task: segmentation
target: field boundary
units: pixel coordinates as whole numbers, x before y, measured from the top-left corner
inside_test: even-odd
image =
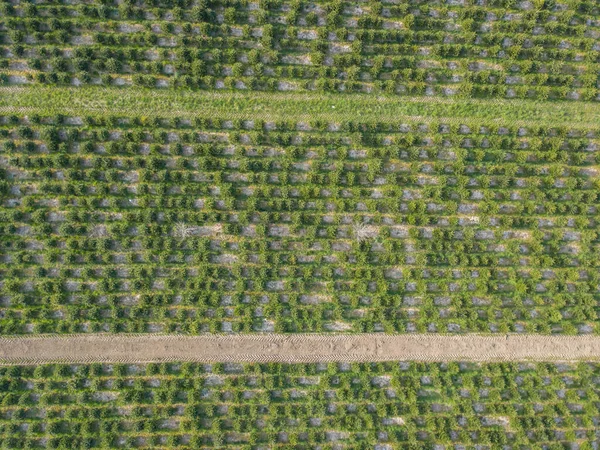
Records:
[[[357,362],[407,360],[430,362],[457,361],[487,362],[492,361],[553,361],[600,360],[600,336],[566,336],[521,334],[495,335],[440,335],[426,334],[410,335],[360,334],[356,335],[310,334],[199,335],[195,336],[152,334],[137,335],[82,334],[78,335],[42,335],[30,337],[18,336],[0,338],[0,364],[38,364],[59,362],[70,363],[136,363],[177,361],[204,362]]]
[[[458,123],[475,120],[506,125],[556,124],[584,126],[594,126],[600,119],[600,105],[595,102],[544,102],[516,99],[469,99],[443,98],[423,96],[409,97],[352,93],[350,94],[216,91],[156,90],[134,87],[125,88],[92,86],[80,87],[10,86],[0,88],[0,114],[66,114],[74,116],[96,115],[101,114],[173,117],[214,117],[231,119],[296,120],[307,121],[315,119],[333,122],[361,119],[366,121],[391,122],[411,118],[426,123],[440,121],[447,123]]]

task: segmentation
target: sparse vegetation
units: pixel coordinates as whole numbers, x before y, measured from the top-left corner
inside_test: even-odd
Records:
[[[194,231],[194,227],[189,226],[183,222],[177,222],[174,227],[174,229],[173,234],[180,239],[183,240],[192,236]]]

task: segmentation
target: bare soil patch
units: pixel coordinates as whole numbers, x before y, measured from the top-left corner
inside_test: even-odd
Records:
[[[423,361],[491,361],[562,360],[567,361],[600,359],[600,336],[500,335],[496,336],[482,335],[449,336],[445,335],[386,335],[382,334],[332,335],[305,334],[289,335],[268,334],[244,335],[206,335],[192,336],[151,334],[133,335],[89,334],[83,335],[20,337],[0,337],[0,362],[7,364],[34,364],[54,362],[84,363],[89,362],[124,362],[135,363],[169,361],[275,362],[360,361],[410,360]]]

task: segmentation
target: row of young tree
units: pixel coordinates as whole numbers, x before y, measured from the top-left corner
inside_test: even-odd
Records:
[[[597,130],[592,126],[503,126],[486,121],[416,123],[256,121],[199,118],[87,117],[8,116],[1,118],[3,170],[0,249],[9,265],[2,270],[4,303],[1,324],[3,332],[149,331],[155,329],[193,333],[212,331],[330,331],[341,327],[354,331],[514,331],[579,333],[596,331],[598,234],[596,205],[599,186],[592,173],[597,154]]]
[[[267,446],[302,448],[308,445],[347,445],[357,449],[385,445],[403,449],[430,448],[435,445],[524,446],[559,448],[576,441],[591,443],[595,438],[598,366],[592,363],[573,365],[549,363],[526,364],[406,363],[393,362],[353,364],[255,364],[239,365],[178,363],[139,365],[21,366],[3,367],[0,371],[0,438],[6,447],[37,446],[59,449],[69,444],[72,448],[167,447],[171,448],[226,447],[252,449]]]
[[[314,7],[295,2],[259,2],[258,8],[252,8],[245,2],[213,2],[162,9],[130,5],[79,4],[62,7],[26,5],[14,7],[8,2],[3,3],[7,32],[0,33],[5,45],[1,68],[11,71],[25,63],[29,80],[44,83],[130,83],[148,87],[165,86],[208,89],[301,90],[384,92],[389,94],[535,98],[543,100],[550,98],[593,101],[598,99],[598,51],[589,22],[599,14],[598,9],[577,3],[559,7],[543,3],[528,11],[511,4],[512,11],[502,14],[494,7],[438,5],[386,5],[373,1],[357,9],[339,0]]]

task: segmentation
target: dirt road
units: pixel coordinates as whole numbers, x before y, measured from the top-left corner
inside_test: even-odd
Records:
[[[359,361],[409,360],[428,361],[512,361],[535,360],[600,360],[600,336],[499,335],[495,336],[466,335],[458,336],[428,335],[393,335],[371,334],[347,335],[217,335],[183,336],[149,334],[143,335],[129,335],[92,334],[82,335],[22,337],[0,337],[0,364],[27,364],[57,362],[148,362],[171,361],[274,362]]]

